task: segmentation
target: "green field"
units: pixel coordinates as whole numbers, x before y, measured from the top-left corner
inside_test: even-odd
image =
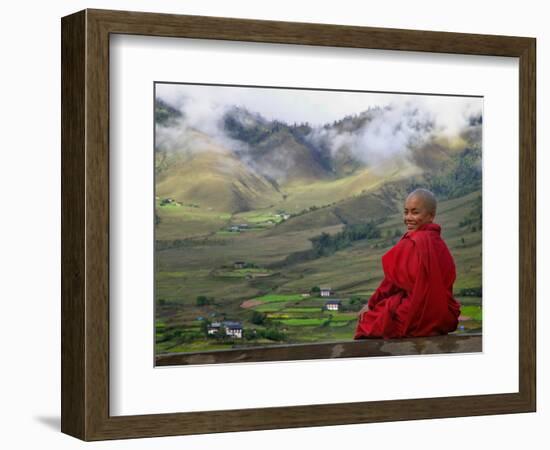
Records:
[[[301,301],[303,298],[301,295],[287,294],[286,295],[282,294],[271,294],[255,298],[255,299],[264,303],[279,302]]]
[[[482,320],[482,310],[481,306],[467,305],[469,306],[462,306],[461,311],[462,315],[469,317],[471,317],[473,320],[480,321]]]

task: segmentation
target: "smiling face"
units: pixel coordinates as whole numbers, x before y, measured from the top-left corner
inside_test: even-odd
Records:
[[[406,199],[404,208],[403,219],[408,231],[412,231],[417,229],[423,224],[432,222],[435,216],[435,211],[429,209],[422,197],[418,195],[411,195]]]

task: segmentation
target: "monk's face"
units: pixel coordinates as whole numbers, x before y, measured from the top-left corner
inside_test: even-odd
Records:
[[[417,228],[426,223],[431,223],[436,215],[427,209],[425,203],[421,197],[417,196],[410,196],[405,202],[403,219],[408,231],[416,230]]]

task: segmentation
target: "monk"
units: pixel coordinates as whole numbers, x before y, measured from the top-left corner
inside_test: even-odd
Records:
[[[385,339],[441,335],[456,330],[460,313],[460,303],[453,297],[452,290],[456,275],[454,260],[441,236],[441,226],[433,222],[436,212],[436,199],[433,193],[425,189],[417,189],[408,195],[405,202],[403,216],[407,231],[396,244],[382,258],[384,277],[379,286],[359,313],[354,339],[379,338]]]

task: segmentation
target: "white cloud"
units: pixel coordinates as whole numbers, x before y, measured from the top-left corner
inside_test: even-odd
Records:
[[[268,120],[278,119],[289,124],[307,122],[315,127],[308,137],[317,145],[324,145],[333,154],[345,147],[358,159],[368,164],[373,165],[399,154],[406,156],[410,147],[427,141],[433,134],[454,136],[468,123],[469,116],[482,114],[483,102],[482,98],[448,96],[305,90],[174,84],[156,84],[156,95],[173,106],[181,109],[185,116],[185,125],[199,130],[222,143],[228,148],[243,149],[243,144],[225,136],[222,118],[229,107],[239,106],[260,114]],[[323,125],[348,116],[360,114],[370,108],[379,109],[361,129],[350,132],[322,128]],[[170,139],[170,133],[158,133],[161,139]]]
[[[462,111],[467,109],[480,110],[482,102],[481,98],[424,95],[332,91],[246,87],[173,84],[156,84],[157,96],[177,107],[182,107],[184,101],[192,103],[197,110],[207,114],[223,111],[223,107],[234,105],[245,107],[252,111],[258,112],[270,120],[276,119],[290,123],[306,121],[313,125],[322,125],[352,114],[357,114],[371,107],[412,102],[429,110],[438,117],[438,121],[453,128],[461,117]]]

